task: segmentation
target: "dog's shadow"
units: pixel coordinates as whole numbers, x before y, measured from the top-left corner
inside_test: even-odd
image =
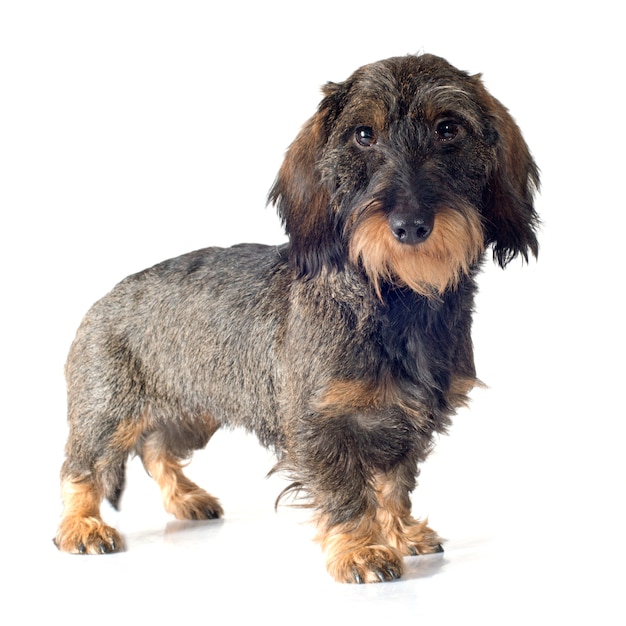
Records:
[[[448,563],[445,552],[435,554],[406,557],[404,560],[405,569],[401,580],[415,580],[433,577],[441,573]]]
[[[203,520],[172,520],[167,523],[163,532],[164,539],[167,543],[180,544],[194,543],[205,540],[220,531],[224,524],[224,519]]]

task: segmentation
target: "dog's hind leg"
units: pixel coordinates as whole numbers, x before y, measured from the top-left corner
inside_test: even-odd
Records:
[[[63,511],[62,517],[54,542],[60,550],[72,553],[89,554],[102,554],[123,550],[123,542],[119,533],[103,521],[100,511],[101,502],[106,497],[116,509],[124,486],[126,460],[142,430],[141,421],[127,420],[114,427],[110,422],[85,420],[86,423],[76,422],[71,429],[66,450],[67,456],[61,471]],[[87,424],[101,424],[97,437]],[[85,436],[88,430],[94,437]]]
[[[94,480],[89,477],[81,478],[65,478],[62,483],[62,496],[64,507],[63,516],[54,540],[55,545],[61,550],[72,553],[89,554],[102,554],[119,551],[123,548],[123,542],[119,534],[116,530],[104,523],[100,515],[100,505],[103,498],[102,491]]]
[[[172,434],[159,430],[149,433],[143,437],[138,451],[146,470],[158,484],[160,489],[164,507],[167,512],[182,520],[196,520],[222,518],[223,510],[217,498],[208,493],[185,476],[182,470],[183,464],[180,458],[188,455],[179,453],[178,445],[173,445]],[[193,436],[201,438],[195,442],[194,449],[202,448],[217,429],[217,425],[210,420],[203,423],[204,428],[199,429]]]

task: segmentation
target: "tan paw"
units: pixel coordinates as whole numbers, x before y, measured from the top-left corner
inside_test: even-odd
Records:
[[[430,554],[439,553],[444,551],[442,545],[443,541],[435,531],[428,527],[426,521],[422,522],[414,519],[412,523],[405,527],[403,535],[399,540],[400,546],[404,548],[402,553],[413,556],[420,554]]]
[[[374,583],[392,581],[400,578],[403,570],[402,558],[393,550],[384,546],[368,546],[344,553],[336,557],[331,557],[327,563],[328,572],[339,582],[352,583]]]
[[[177,494],[171,497],[165,504],[166,510],[180,520],[204,520],[221,518],[223,515],[223,510],[218,499],[214,497],[202,489],[198,488],[182,494]]]
[[[63,519],[60,525],[54,541],[59,550],[77,554],[104,554],[123,551],[123,542],[119,533],[115,529],[105,524],[99,517],[69,517]]]

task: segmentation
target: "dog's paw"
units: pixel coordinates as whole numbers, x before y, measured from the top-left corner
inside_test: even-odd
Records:
[[[328,571],[338,582],[351,583],[374,583],[392,581],[400,578],[403,570],[402,558],[393,550],[384,546],[368,546],[351,551],[330,559],[327,564]]]
[[[416,525],[409,529],[407,536],[407,546],[409,555],[420,555],[440,553],[444,551],[442,544],[444,540],[433,530],[427,526],[425,522],[416,522]]]
[[[437,533],[428,526],[426,521],[421,521],[410,518],[410,521],[406,521],[401,525],[402,531],[394,533],[388,538],[392,545],[396,546],[404,555],[413,556],[440,553],[444,551],[442,546],[443,540]]]
[[[87,517],[83,518],[66,518],[61,522],[57,534],[53,540],[59,550],[76,554],[104,554],[118,552],[123,550],[123,542],[119,533],[114,529],[104,523],[101,519],[94,517]]]
[[[173,496],[166,502],[166,510],[180,520],[204,520],[217,519],[223,517],[223,510],[217,498],[214,497],[202,489],[198,488],[194,490],[186,493]]]

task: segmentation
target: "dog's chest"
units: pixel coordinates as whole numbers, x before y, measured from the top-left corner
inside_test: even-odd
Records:
[[[405,379],[413,384],[417,384],[424,390],[444,390],[448,387],[451,373],[455,368],[455,362],[460,358],[465,359],[471,356],[463,354],[471,344],[465,331],[470,325],[469,313],[464,312],[466,307],[456,298],[450,298],[439,301],[430,301],[408,292],[396,291],[387,296],[384,305],[379,306],[375,329],[379,338],[381,368],[389,372],[394,379]]]

